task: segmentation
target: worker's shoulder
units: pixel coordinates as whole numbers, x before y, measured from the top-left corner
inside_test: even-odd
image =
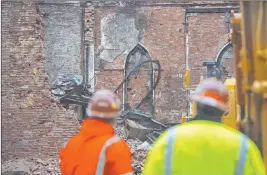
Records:
[[[202,135],[209,135],[220,136],[224,135],[230,137],[240,138],[241,134],[240,132],[223,124],[216,122],[200,120],[195,120],[181,125],[176,127],[175,129],[177,133],[186,134],[184,135],[195,133],[193,134]]]
[[[125,140],[122,139],[116,136],[115,136],[111,139],[115,139],[114,140],[112,144],[110,144],[109,149],[123,150],[126,149],[130,150],[130,148]]]
[[[195,120],[184,124],[178,125],[177,129],[182,130],[188,128],[216,128],[228,130],[234,131],[234,129],[232,129],[224,124],[216,122],[204,120]]]
[[[76,134],[72,136],[65,142],[65,148],[68,144],[68,148],[70,146],[81,144],[79,143],[82,142],[82,137],[78,134]]]
[[[116,162],[120,162],[121,165],[121,161],[122,161],[127,164],[131,159],[131,150],[130,148],[124,140],[120,139],[110,145],[107,149],[106,156],[107,161]]]
[[[113,145],[118,146],[127,146],[128,148],[128,145],[126,141],[117,136],[112,137],[117,139],[116,140],[112,145],[115,146]]]

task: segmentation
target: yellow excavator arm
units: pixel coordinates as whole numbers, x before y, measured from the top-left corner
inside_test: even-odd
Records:
[[[240,13],[236,13],[232,12],[232,26],[231,38],[233,47],[235,63],[236,95],[237,110],[238,114],[237,115],[240,120],[240,129],[252,139],[261,150],[266,169],[267,169],[267,32],[267,1],[250,1],[240,0]]]

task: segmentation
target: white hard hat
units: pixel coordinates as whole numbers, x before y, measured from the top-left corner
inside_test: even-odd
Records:
[[[118,97],[112,92],[108,90],[98,90],[93,96],[91,100],[88,105],[87,114],[90,117],[109,118],[114,118],[118,116],[120,111],[120,101]]]
[[[228,104],[228,100],[229,96],[227,87],[221,82],[213,78],[208,78],[198,85],[194,93],[191,97],[191,99],[197,102],[214,107],[219,109],[225,112],[228,112],[229,109]]]

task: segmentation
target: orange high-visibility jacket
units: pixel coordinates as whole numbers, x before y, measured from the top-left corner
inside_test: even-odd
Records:
[[[108,123],[104,121],[95,119],[88,119],[83,122],[79,133],[71,138],[67,143],[65,147],[60,150],[60,166],[62,175],[117,175],[132,174],[133,170],[131,164],[131,153],[130,149],[125,141],[119,139],[115,134],[113,127]]]

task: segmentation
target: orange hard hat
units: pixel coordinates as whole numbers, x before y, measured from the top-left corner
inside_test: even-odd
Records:
[[[221,82],[213,78],[208,78],[198,85],[194,93],[191,97],[194,101],[210,106],[217,108],[225,112],[228,112],[229,109],[228,104],[228,100],[229,96],[227,87]]]
[[[118,97],[112,92],[108,90],[98,90],[93,96],[88,105],[87,114],[87,115],[91,117],[108,118],[113,118],[117,117],[120,111],[120,101]]]

